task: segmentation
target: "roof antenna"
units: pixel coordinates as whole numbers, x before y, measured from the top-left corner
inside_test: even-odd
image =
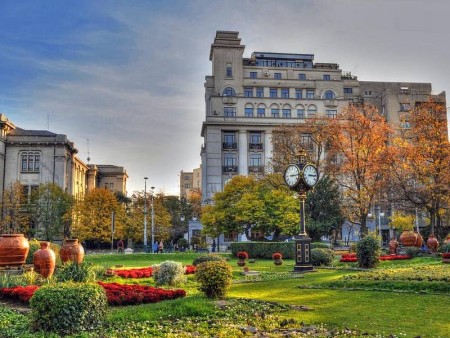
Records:
[[[88,156],[87,159],[88,165],[90,161],[90,157],[89,144],[89,139],[87,139],[87,152]]]

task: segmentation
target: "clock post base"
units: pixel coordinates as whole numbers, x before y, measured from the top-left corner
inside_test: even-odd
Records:
[[[295,264],[293,272],[299,273],[313,271],[313,267],[311,263],[311,238],[304,236],[295,236]]]

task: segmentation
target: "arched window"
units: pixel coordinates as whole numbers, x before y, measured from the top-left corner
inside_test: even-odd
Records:
[[[265,112],[266,108],[264,104],[260,104],[259,106],[258,104],[257,111],[257,117],[265,117]]]
[[[251,104],[246,104],[245,107],[245,117],[253,117],[254,109],[253,105]]]
[[[308,108],[308,112],[307,110],[308,116],[308,118],[315,118],[316,116],[317,109],[315,105],[309,105]]]
[[[226,87],[223,92],[223,96],[236,96],[235,91],[232,87]]]
[[[334,99],[335,97],[335,93],[331,90],[327,90],[324,94],[324,98],[327,99]]]
[[[303,105],[297,105],[296,108],[297,114],[297,118],[303,119],[304,117],[305,119],[305,109]]]

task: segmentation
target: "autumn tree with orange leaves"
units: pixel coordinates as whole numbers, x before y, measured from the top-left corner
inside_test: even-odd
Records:
[[[349,105],[343,109],[336,119],[331,120],[329,126],[329,146],[327,160],[327,170],[341,187],[343,198],[343,212],[349,222],[360,225],[361,236],[365,236],[368,232],[367,224],[367,216],[378,194],[382,192],[386,185],[388,169],[391,162],[392,154],[388,142],[389,135],[391,129],[375,107],[370,105]]]
[[[410,129],[401,130],[399,137],[394,140],[396,155],[392,171],[395,175],[394,183],[397,191],[401,193],[400,197],[414,206],[426,209],[430,217],[431,223],[431,233],[436,233],[441,238],[446,235],[449,230],[442,222],[442,217],[449,206],[450,180],[450,145],[448,140],[446,107],[442,104],[431,100],[416,106],[404,119],[410,123]]]

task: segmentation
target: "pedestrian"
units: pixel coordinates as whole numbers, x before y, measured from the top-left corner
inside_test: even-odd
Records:
[[[159,253],[161,253],[162,255],[163,251],[163,247],[164,249],[163,242],[164,241],[160,241],[158,248],[159,249]]]
[[[152,250],[153,250],[153,253],[158,253],[158,242],[154,242]]]
[[[124,242],[121,238],[117,243],[117,249],[118,253],[124,253]]]
[[[216,250],[216,244],[215,239],[213,239],[212,246],[212,252],[215,252]]]

